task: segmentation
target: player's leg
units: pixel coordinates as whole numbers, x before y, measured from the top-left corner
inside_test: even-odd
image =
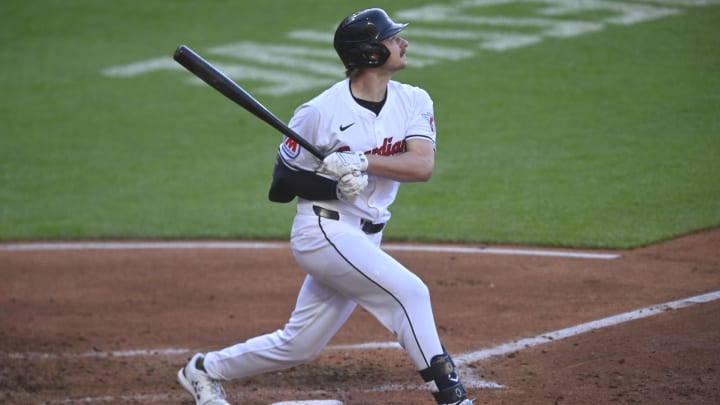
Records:
[[[205,356],[204,365],[208,372],[213,378],[227,380],[236,379],[271,371],[279,370],[306,363],[315,358],[346,321],[353,311],[356,304],[309,276],[305,280],[298,295],[296,306],[284,329],[250,339],[243,343],[228,347],[219,351],[211,352]]]
[[[395,335],[403,346],[418,369],[428,367],[432,356],[443,352],[437,332],[432,312],[429,290],[422,280],[383,251],[360,230],[353,229],[338,221],[327,220],[322,222],[322,232],[328,243],[323,247],[307,251],[294,251],[295,257],[299,265],[315,279],[329,286],[364,307]]]
[[[434,382],[438,390],[435,396],[438,403],[457,403],[466,399],[465,391],[455,371],[455,365],[440,343],[433,314],[428,287],[417,276],[379,248],[379,236],[369,238],[356,229],[348,229],[347,225],[336,221],[322,220],[319,226],[328,243],[326,247],[303,252],[295,252],[297,263],[320,281],[354,300],[372,314],[395,335],[426,382]],[[338,260],[328,260],[335,255]]]

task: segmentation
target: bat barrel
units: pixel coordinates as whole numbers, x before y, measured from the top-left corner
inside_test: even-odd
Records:
[[[264,106],[256,100],[245,90],[191,49],[185,45],[180,45],[174,52],[173,59],[203,81],[234,102],[296,142],[319,159],[324,159],[325,155],[316,147],[291,129]]]

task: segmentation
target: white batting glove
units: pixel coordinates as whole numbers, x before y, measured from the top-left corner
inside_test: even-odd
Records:
[[[359,176],[361,172],[367,171],[368,163],[367,158],[363,152],[335,152],[325,157],[318,171],[324,174],[332,176],[336,178],[340,178],[347,174],[355,174]]]
[[[358,175],[351,173],[343,175],[338,181],[337,190],[338,199],[342,201],[351,202],[361,193],[368,184],[368,175],[361,173]]]

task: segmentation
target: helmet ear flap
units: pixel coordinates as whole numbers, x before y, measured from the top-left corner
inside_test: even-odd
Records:
[[[347,68],[351,69],[365,67],[377,67],[382,65],[386,62],[390,55],[390,51],[384,45],[375,43],[361,43],[363,44],[358,44],[351,48],[342,49],[343,60]]]
[[[365,44],[360,47],[365,61],[365,65],[369,67],[381,66],[386,62],[390,55],[390,51],[384,45],[380,44]]]

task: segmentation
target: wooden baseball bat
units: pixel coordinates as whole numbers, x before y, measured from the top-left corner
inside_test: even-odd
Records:
[[[174,53],[174,60],[219,92],[297,143],[321,160],[326,156],[320,150],[294,131],[231,79],[188,47],[181,44]]]

